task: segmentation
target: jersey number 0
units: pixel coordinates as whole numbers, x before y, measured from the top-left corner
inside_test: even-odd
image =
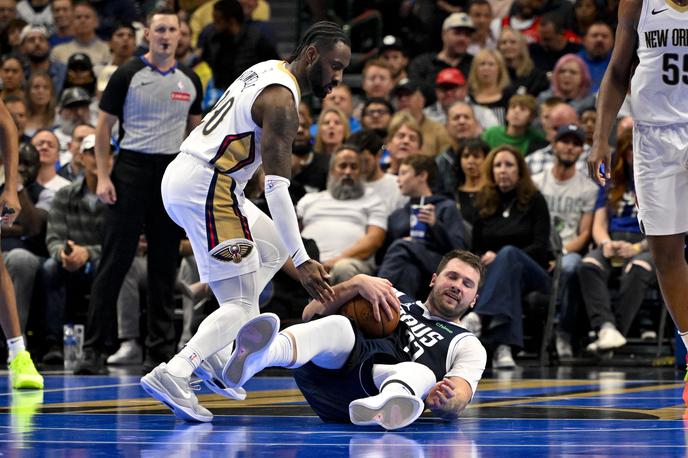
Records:
[[[203,128],[202,133],[206,136],[210,134],[218,127],[234,104],[234,97],[229,97],[227,100],[221,99],[218,101],[213,110],[209,115],[209,119]]]

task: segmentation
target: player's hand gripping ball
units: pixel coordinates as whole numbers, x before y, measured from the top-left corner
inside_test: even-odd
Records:
[[[340,314],[345,316],[353,321],[366,337],[373,338],[379,338],[387,336],[395,330],[399,322],[399,315],[398,311],[392,308],[394,317],[391,321],[382,310],[380,311],[381,321],[376,321],[373,314],[373,307],[371,303],[360,295],[353,298],[342,306],[339,311]]]

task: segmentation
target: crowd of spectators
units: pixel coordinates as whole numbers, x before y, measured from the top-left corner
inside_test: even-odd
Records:
[[[644,291],[655,286],[654,268],[637,221],[632,169],[631,119],[622,115],[616,127],[612,185],[600,190],[584,174],[595,121],[595,98],[613,47],[617,3],[613,0],[477,0],[336,2],[310,0],[293,22],[329,19],[355,24],[356,16],[368,9],[379,9],[381,41],[365,45],[353,39],[356,63],[323,101],[304,99],[299,107],[299,131],[293,147],[291,193],[308,247],[339,283],[361,272],[389,278],[396,287],[423,300],[432,274],[443,252],[466,247],[482,257],[488,273],[477,306],[462,322],[490,348],[495,368],[513,368],[529,321],[543,319],[522,303],[530,291],[549,293],[555,256],[552,239],[560,238],[563,248],[557,312],[556,349],[561,358],[622,348],[631,332],[651,338],[654,324],[642,310]],[[99,269],[129,255],[101,262],[104,234],[117,235],[105,222],[106,206],[97,196],[96,137],[107,130],[117,164],[124,127],[111,102],[102,111],[101,99],[118,67],[147,54],[146,13],[162,4],[178,12],[179,26],[173,43],[177,65],[192,69],[201,89],[201,110],[208,111],[237,76],[258,61],[280,58],[276,38],[280,25],[271,19],[269,0],[158,1],[112,0],[0,0],[1,95],[16,122],[19,134],[21,214],[13,227],[2,227],[2,252],[16,287],[21,327],[30,331],[30,347],[46,365],[61,362],[61,325],[84,319],[93,280],[110,281]],[[142,345],[150,337],[139,327],[139,313],[157,299],[137,293],[148,288],[146,269],[148,247],[159,243],[141,236],[132,265],[116,267],[125,279],[108,303],[117,303],[119,342],[101,342],[98,347],[110,350],[109,364],[152,364],[168,357]],[[181,346],[193,331],[195,302],[212,300],[198,278],[188,245],[182,240],[179,250],[181,265],[175,290],[185,296]],[[301,310],[286,303],[304,296],[286,268],[261,296],[266,306],[299,316]],[[246,195],[261,206],[261,184],[246,188]],[[118,177],[121,187],[131,177]],[[147,222],[137,230],[148,234]]]

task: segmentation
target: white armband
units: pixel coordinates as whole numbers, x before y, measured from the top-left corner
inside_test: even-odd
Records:
[[[296,268],[310,259],[305,249],[299,230],[295,212],[288,190],[290,181],[283,177],[275,175],[265,175],[265,196],[271,215],[282,241],[289,252]]]

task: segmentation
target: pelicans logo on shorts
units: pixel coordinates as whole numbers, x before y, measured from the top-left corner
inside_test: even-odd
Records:
[[[252,252],[253,246],[251,243],[245,242],[235,242],[233,241],[229,243],[220,245],[210,252],[211,256],[221,261],[239,263]]]

